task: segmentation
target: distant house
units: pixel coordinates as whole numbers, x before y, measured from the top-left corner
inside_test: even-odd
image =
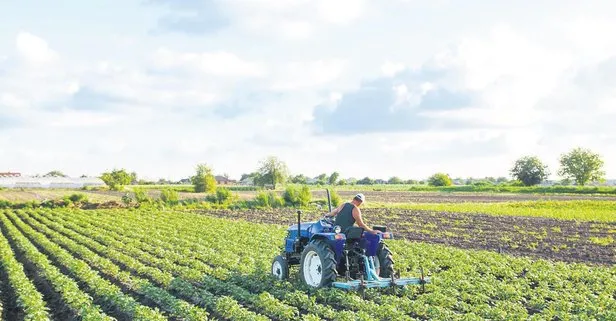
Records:
[[[222,185],[234,184],[238,182],[236,180],[232,180],[227,177],[223,176],[215,176],[215,181],[216,179],[217,184]]]
[[[17,177],[21,177],[21,173],[7,172],[0,172],[0,178]]]

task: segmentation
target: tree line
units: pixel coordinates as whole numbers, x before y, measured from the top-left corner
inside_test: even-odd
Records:
[[[366,185],[383,183],[388,184],[425,184],[433,186],[450,186],[461,179],[452,179],[448,174],[440,172],[432,175],[424,181],[408,180],[403,180],[396,176],[390,178],[386,181],[367,177],[357,180],[342,179],[337,171],[330,174],[323,173],[316,177],[311,178],[301,174],[292,175],[286,163],[274,156],[269,156],[259,162],[257,169],[252,172],[243,174],[240,181],[251,180],[252,185],[256,186],[269,187],[275,189],[278,185],[290,183],[296,184],[337,185],[359,184]],[[604,181],[606,175],[603,170],[604,162],[599,154],[595,153],[588,149],[577,147],[559,157],[560,166],[557,172],[559,176],[564,177],[563,184],[568,185],[573,182],[580,187],[594,181]],[[509,181],[506,177],[486,178],[482,181],[493,184],[510,183],[528,186],[537,185],[545,181],[551,173],[547,166],[537,156],[528,155],[516,160],[509,172],[514,182]],[[217,183],[212,168],[206,164],[197,164],[194,175],[180,182],[193,185],[195,192],[210,193],[216,191]],[[126,185],[144,184],[144,182],[137,179],[137,173],[115,168],[113,171],[103,173],[100,177],[111,189],[120,190]],[[465,180],[466,184],[472,183],[472,180]],[[164,185],[172,182],[158,182]]]

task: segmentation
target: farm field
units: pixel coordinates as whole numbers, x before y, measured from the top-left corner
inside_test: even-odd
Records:
[[[362,212],[364,220],[369,224],[386,226],[394,231],[396,238],[449,245],[461,248],[488,250],[517,255],[545,258],[569,262],[580,262],[606,264],[616,264],[616,221],[605,222],[561,220],[542,217],[485,214],[388,208],[364,208]],[[288,225],[295,224],[295,212],[291,209],[272,209],[270,210],[196,210],[199,212],[224,218],[232,218],[261,223],[270,223]],[[314,220],[320,217],[321,211],[305,211],[306,220]]]
[[[466,250],[444,245],[400,240],[389,241],[397,267],[403,276],[417,276],[422,266],[432,279],[423,294],[417,286],[394,294],[368,290],[366,297],[331,289],[311,291],[295,284],[295,272],[291,276],[291,282],[275,282],[268,277],[272,258],[279,253],[287,225],[246,222],[185,211],[134,209],[92,210],[64,209],[0,210],[0,259],[2,263],[2,318],[8,320],[70,320],[74,319],[119,320],[417,320],[550,320],[580,319],[611,320],[616,319],[616,268],[608,266],[555,262],[516,257],[487,251]]]
[[[593,195],[581,194],[506,193],[484,192],[450,192],[428,191],[402,191],[393,189],[390,190],[365,191],[369,197],[368,204],[381,203],[458,203],[471,202],[490,203],[528,201],[540,201],[599,200],[616,202],[616,195],[612,194]],[[135,186],[131,186],[125,191],[67,189],[0,189],[0,199],[13,202],[41,201],[47,199],[60,199],[65,196],[75,193],[85,194],[91,201],[102,202],[113,201],[120,202],[123,195],[134,193],[130,190]],[[191,188],[185,185],[149,186],[139,186],[145,189],[150,197],[156,198],[160,197],[161,189],[167,187],[178,190],[179,199],[186,199],[205,198],[207,194],[184,191]],[[337,193],[344,199],[349,199],[360,190],[361,186],[341,187],[336,188]],[[258,191],[233,191],[239,198],[245,200],[254,198]],[[323,187],[311,191],[312,197],[316,199],[326,199],[326,194]],[[282,189],[275,192],[282,196]]]

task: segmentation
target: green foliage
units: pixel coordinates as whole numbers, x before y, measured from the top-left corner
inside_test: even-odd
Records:
[[[290,182],[296,184],[306,184],[307,182],[308,177],[302,174],[300,174],[298,175],[293,176],[290,178]]]
[[[558,174],[567,178],[575,180],[576,184],[582,186],[591,181],[599,181],[604,179],[605,172],[602,169],[604,162],[599,154],[593,153],[591,150],[578,147],[572,150],[568,153],[561,155],[560,160],[560,167]]]
[[[212,195],[209,195],[206,197],[206,201],[214,203],[224,205],[222,204],[227,205],[236,200],[236,199],[229,189],[225,187],[217,187],[216,192],[216,193]]]
[[[250,320],[301,320],[311,313],[323,320],[551,320],[579,319],[614,320],[616,316],[616,276],[613,266],[593,266],[511,256],[488,251],[466,250],[444,245],[398,240],[386,241],[393,253],[396,266],[402,276],[416,277],[423,270],[431,279],[422,293],[419,286],[411,285],[392,294],[387,291],[367,291],[365,299],[355,293],[346,293],[332,289],[309,291],[297,287],[297,282],[273,282],[268,275],[273,256],[280,254],[280,247],[287,233],[287,227],[219,218],[196,213],[143,210],[130,211],[120,210],[91,215],[77,211],[59,210],[54,212],[42,211],[34,213],[0,214],[4,229],[29,262],[35,262],[37,270],[57,289],[76,278],[69,290],[57,292],[78,302],[70,307],[92,306],[90,297],[79,290],[78,281],[93,290],[93,294],[112,309],[129,314],[138,307],[118,289],[111,289],[102,279],[111,280],[123,286],[131,285],[136,293],[162,307],[170,319],[190,319],[185,314],[192,313],[198,321],[206,319],[192,306],[176,298],[185,298],[225,319]],[[67,278],[26,239],[34,239],[55,262],[59,260],[71,277]],[[85,264],[77,265],[71,255],[83,260]],[[100,277],[90,271],[100,271],[106,275]],[[227,213],[236,219],[239,213]]]
[[[403,184],[403,183],[402,179],[398,178],[400,177],[394,176],[392,177],[388,180],[389,185],[390,184]]]
[[[269,192],[262,191],[257,194],[255,198],[255,202],[258,207],[279,208],[285,205],[284,199],[276,193],[271,191]]]
[[[304,185],[300,188],[293,186],[287,186],[283,194],[283,198],[287,205],[294,206],[307,206],[310,202],[312,198],[312,194],[308,186]]]
[[[452,185],[452,181],[449,175],[448,175],[444,173],[435,173],[435,174],[430,177],[429,177],[428,181],[429,185],[434,186],[450,186]]]
[[[172,189],[167,188],[162,190],[161,191],[160,199],[166,204],[171,205],[177,205],[179,202],[179,197],[178,192]]]
[[[375,183],[375,180],[374,180],[369,177],[365,177],[362,179],[357,181],[356,183],[360,185],[371,185]]]
[[[49,172],[46,174],[42,176],[46,177],[68,177],[68,175],[67,175],[62,172],[58,170],[54,170]]]
[[[2,209],[11,208],[13,205],[13,203],[7,200],[0,200],[0,209]]]
[[[88,198],[87,195],[80,193],[74,193],[76,194],[71,194],[68,198],[71,202],[76,203],[81,203],[88,202]]]
[[[152,199],[148,194],[145,188],[138,187],[132,188],[135,195],[135,200],[139,203],[151,203],[152,201]]]
[[[270,156],[259,162],[258,172],[260,176],[258,178],[258,185],[262,186],[266,184],[271,184],[275,188],[278,183],[283,184],[285,183],[288,176],[289,176],[288,171],[287,165],[274,156]],[[254,184],[257,184],[256,180]]]
[[[513,167],[510,171],[511,175],[516,179],[520,181],[526,186],[531,186],[536,185],[540,183],[548,177],[550,173],[549,173],[547,165],[544,165],[538,157],[534,156],[526,156],[521,158],[516,161]]]
[[[128,206],[134,202],[134,199],[127,193],[124,195],[123,195],[121,199],[123,203],[127,206]]]
[[[342,199],[338,193],[334,190],[330,190],[330,196],[331,202],[333,207],[336,207],[342,204]]]
[[[442,203],[419,203],[389,204],[385,205],[381,204],[372,204],[370,206],[416,210],[426,210],[444,212],[471,213],[479,213],[498,216],[502,215],[511,216],[522,216],[552,218],[561,220],[584,221],[611,222],[616,222],[616,203],[602,200],[547,201],[540,200],[532,200],[534,201],[504,202],[495,202],[477,203],[473,202],[457,203],[444,202]]]
[[[191,177],[191,181],[194,187],[194,191],[198,193],[212,193],[216,191],[216,181],[211,168],[205,164],[198,164],[196,170],[196,174]]]
[[[102,174],[100,178],[104,181],[107,186],[112,190],[120,191],[124,189],[124,186],[129,184],[133,181],[133,176],[124,169],[115,169],[110,172],[106,172]]]
[[[336,185],[338,180],[340,176],[341,175],[337,172],[333,172],[329,177],[328,183],[331,185]]]

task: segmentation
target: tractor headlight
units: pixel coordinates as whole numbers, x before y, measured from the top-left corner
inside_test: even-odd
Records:
[[[341,227],[337,225],[334,227],[334,232],[336,233],[340,233],[341,231]]]

